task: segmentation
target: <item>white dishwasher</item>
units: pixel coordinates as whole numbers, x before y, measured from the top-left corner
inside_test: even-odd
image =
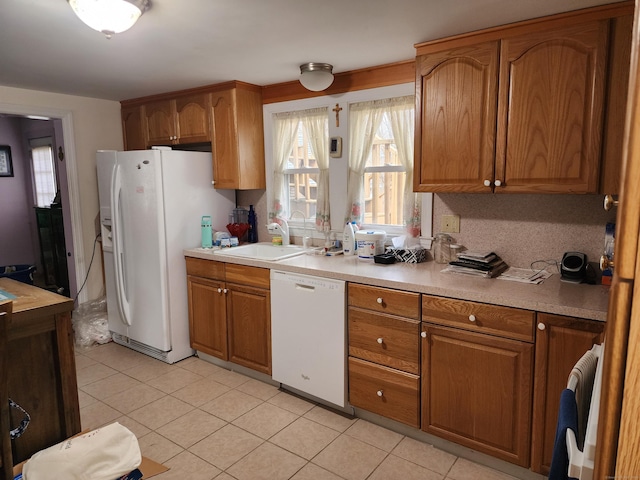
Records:
[[[346,335],[345,312],[345,282],[336,280],[293,273],[271,270],[271,320],[272,342],[272,378],[284,385],[308,394],[342,408],[346,407]]]

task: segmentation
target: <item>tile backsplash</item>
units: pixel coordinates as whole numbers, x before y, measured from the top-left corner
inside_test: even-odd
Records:
[[[493,250],[503,258],[509,265],[517,267],[529,267],[532,262],[539,260],[561,260],[563,253],[567,251],[585,252],[590,262],[597,262],[604,249],[605,223],[615,221],[616,209],[608,212],[603,209],[603,195],[591,195],[465,194],[436,194],[434,198],[433,221],[434,234],[440,231],[441,215],[460,214],[460,233],[451,234],[459,244],[470,250]]]

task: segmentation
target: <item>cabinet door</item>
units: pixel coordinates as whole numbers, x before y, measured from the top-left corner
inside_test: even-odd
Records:
[[[230,189],[237,188],[239,176],[236,113],[236,89],[231,89],[212,93],[211,99],[212,107],[212,147],[214,187]]]
[[[502,183],[494,192],[597,193],[602,137],[603,110],[608,39],[608,20],[603,20],[550,31],[541,31],[502,40],[501,47],[498,135],[496,158],[496,180]]]
[[[176,117],[178,132],[178,141],[183,144],[192,143],[209,142],[211,138],[210,111],[210,94],[204,93],[180,97],[177,97],[175,101],[176,107]]]
[[[225,282],[187,275],[190,342],[191,348],[228,361],[227,334]]]
[[[623,150],[623,139],[625,128],[626,109],[629,80],[632,29],[633,25],[633,14],[612,19],[611,24],[612,29],[609,62],[607,93],[607,103],[606,108],[600,193],[616,195],[620,192]]]
[[[271,337],[270,314],[270,299],[269,290],[228,283],[227,306],[229,348],[229,361],[233,362],[266,374],[271,375]]]
[[[554,444],[558,410],[561,392],[566,388],[569,373],[579,358],[596,343],[601,343],[605,323],[547,314],[539,313],[536,341],[532,449],[532,470],[548,476]]]
[[[123,131],[124,149],[127,150],[142,150],[147,148],[147,144],[145,136],[144,117],[144,107],[140,106],[135,107],[130,107],[122,108],[121,113]]]
[[[521,466],[527,467],[529,463],[533,345],[528,343],[468,332],[423,323],[422,366],[422,430]]]
[[[416,67],[416,149],[414,173],[414,190],[437,192],[491,192],[491,183],[486,187],[485,181],[492,182],[494,173],[496,114],[498,65],[498,42],[490,42],[474,46],[454,49],[418,57]]]
[[[147,141],[150,146],[157,145],[170,145],[174,143],[177,138],[175,119],[175,100],[160,100],[155,102],[151,102],[145,105],[146,126],[147,134]]]

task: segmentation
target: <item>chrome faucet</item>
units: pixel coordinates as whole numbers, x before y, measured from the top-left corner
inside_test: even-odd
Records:
[[[267,230],[270,235],[281,235],[282,241],[283,246],[288,246],[290,242],[289,231],[289,227],[287,221],[284,219],[279,219],[283,224],[275,223],[271,223],[267,225]]]
[[[306,215],[299,210],[294,210],[289,216],[289,220],[291,220],[296,213],[302,217],[303,224],[302,231],[302,243],[305,247],[306,248],[306,244],[308,244],[310,240],[307,234],[307,219]]]

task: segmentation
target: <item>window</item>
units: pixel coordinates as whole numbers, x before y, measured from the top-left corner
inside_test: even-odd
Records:
[[[269,221],[277,221],[279,217],[287,219],[297,212],[305,219],[315,219],[316,229],[330,231],[329,217],[328,176],[328,111],[326,107],[299,111],[277,113],[273,117],[273,142],[274,176],[273,197],[270,203],[272,209],[269,213]]]
[[[270,221],[277,215],[287,220],[294,236],[302,236],[302,216],[315,221],[317,231],[341,238],[345,220],[352,218],[352,183],[358,182],[362,196],[362,218],[357,219],[366,228],[385,230],[389,236],[407,234],[407,224],[413,225],[410,234],[431,237],[431,216],[432,194],[414,194],[412,190],[414,99],[414,84],[400,85],[265,105],[263,109],[265,132],[268,213]],[[378,120],[372,124],[366,151],[361,151],[362,171],[350,180],[351,162],[358,153],[354,146],[357,141],[353,130],[358,122],[353,113],[372,101]],[[342,155],[338,158],[328,157],[329,139],[333,137],[342,137]],[[323,112],[316,116],[315,128],[305,128],[306,123],[302,119],[315,110]],[[282,141],[283,135],[290,139],[288,145]],[[286,118],[296,118],[296,121],[287,122]]]
[[[318,164],[313,151],[309,143],[309,139],[301,121],[300,121],[297,128],[296,143],[293,148],[284,172],[287,178],[289,189],[289,209],[290,215],[297,211],[302,213],[306,219],[310,219],[315,218],[318,190],[318,177],[319,171]]]
[[[367,225],[401,226],[415,226],[411,231],[412,236],[416,236],[420,228],[419,221],[420,207],[417,203],[417,195],[412,192],[414,96],[403,96],[385,99],[354,103],[349,105],[349,139],[350,145],[348,198],[351,205],[347,220]]]
[[[30,140],[32,166],[35,202],[38,207],[49,207],[56,197],[57,189],[52,143],[51,138],[46,138]]]

